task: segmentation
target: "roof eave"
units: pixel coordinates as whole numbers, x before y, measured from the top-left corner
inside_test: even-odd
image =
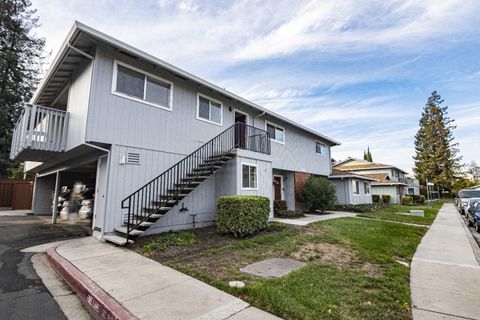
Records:
[[[76,20],[61,48],[61,49],[54,59],[52,65],[39,88],[35,93],[33,101],[38,97],[39,91],[40,93],[56,68],[64,51],[68,49],[68,44],[71,38],[78,32],[85,32],[90,36],[115,47],[118,47],[151,63],[156,64],[177,74],[208,88],[218,92],[230,98],[238,101],[267,114],[272,116],[312,134],[317,137],[329,142],[331,146],[340,146],[340,142],[306,127],[272,111],[243,98],[235,94],[215,85],[192,74],[153,56],[134,47],[90,27]]]

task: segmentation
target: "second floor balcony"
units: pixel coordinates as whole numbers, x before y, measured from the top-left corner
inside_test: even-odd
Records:
[[[12,160],[29,161],[44,161],[58,153],[65,151],[68,120],[68,113],[61,110],[35,105],[26,104],[18,120],[13,132],[10,157]]]

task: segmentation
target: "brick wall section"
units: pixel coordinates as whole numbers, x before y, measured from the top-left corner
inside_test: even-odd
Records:
[[[294,172],[294,177],[295,197],[295,209],[299,211],[308,211],[309,208],[305,208],[299,200],[298,194],[300,193],[303,187],[303,186],[306,181],[311,175],[310,173],[300,172]]]

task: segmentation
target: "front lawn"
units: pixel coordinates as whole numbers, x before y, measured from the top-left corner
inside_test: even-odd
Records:
[[[426,225],[431,225],[439,211],[442,205],[447,201],[439,200],[432,202],[431,208],[428,204],[415,206],[397,205],[393,205],[387,208],[370,212],[366,212],[359,215],[361,217],[365,217],[384,220],[403,222],[419,224]],[[412,216],[408,214],[410,210],[424,210],[425,217]]]
[[[195,230],[195,238],[174,236],[175,239],[189,239],[189,244],[186,248],[183,240],[179,246],[167,246],[157,243],[144,251],[143,246],[155,240],[155,236],[136,244],[136,250],[156,260],[237,296],[253,305],[286,319],[411,319],[409,284],[409,268],[395,261],[410,262],[417,246],[426,231],[426,228],[395,224],[381,221],[350,218],[344,218],[319,222],[306,227],[294,227],[275,224],[268,230],[257,236],[244,240],[233,239],[225,236],[216,235],[212,227]],[[287,257],[305,262],[307,266],[281,278],[266,279],[241,273],[239,269],[255,262],[272,257]],[[230,288],[227,282],[238,279],[246,283],[245,288]]]

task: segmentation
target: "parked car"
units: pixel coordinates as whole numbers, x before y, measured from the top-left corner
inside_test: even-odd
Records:
[[[455,200],[455,204],[457,208],[458,211],[463,215],[465,214],[467,206],[469,205],[469,199],[478,198],[480,198],[480,190],[479,190],[463,189],[465,190],[460,190],[456,199]]]
[[[472,226],[473,225],[475,227],[476,231],[480,233],[480,200],[479,200],[469,207],[467,211],[466,212],[466,218],[468,226]]]

